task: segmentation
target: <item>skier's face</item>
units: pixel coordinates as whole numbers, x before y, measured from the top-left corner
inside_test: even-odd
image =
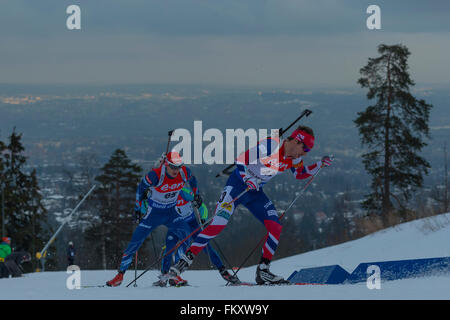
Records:
[[[174,178],[177,176],[181,167],[181,166],[177,168],[171,168],[170,166],[166,166],[167,171],[170,176]]]
[[[306,155],[306,152],[304,151],[304,147],[303,143],[299,142],[296,140],[290,140],[286,141],[285,152],[285,157],[293,159],[299,158],[300,157]]]

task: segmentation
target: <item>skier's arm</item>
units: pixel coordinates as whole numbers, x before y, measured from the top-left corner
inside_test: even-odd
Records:
[[[194,193],[189,187],[185,186],[181,189],[180,194],[180,196],[186,201],[193,201],[195,196]]]
[[[152,170],[146,175],[142,178],[137,188],[136,195],[136,208],[140,208],[141,201],[144,200],[146,196],[146,192],[149,188],[157,185],[158,183],[158,177],[156,173]]]
[[[203,201],[201,196],[200,195],[198,187],[197,179],[192,174],[192,173],[189,168],[186,168],[186,170],[188,174],[188,179],[190,186],[192,189],[193,196],[193,200],[190,201],[192,201],[194,206],[198,208],[202,205]]]
[[[272,141],[274,139],[268,138],[262,140],[255,146],[249,149],[237,157],[235,162],[241,176],[245,175],[245,169],[250,165],[254,164],[258,164],[260,159],[271,155],[272,152],[274,151],[278,144]]]
[[[203,202],[202,204],[199,208],[200,216],[202,224],[207,220],[208,216],[208,210],[205,204]]]
[[[267,138],[260,141],[256,146],[251,148],[245,152],[240,155],[235,161],[238,172],[242,179],[247,185],[251,189],[258,190],[261,179],[261,167],[260,160],[271,156],[278,146],[278,142],[273,140],[272,138]]]
[[[185,167],[186,169],[187,175],[187,179],[191,188],[195,195],[199,193],[198,187],[198,183],[196,177],[192,174],[191,170],[187,167]]]
[[[324,156],[321,161],[316,162],[316,163],[309,166],[304,166],[301,162],[301,164],[298,168],[292,167],[291,170],[294,175],[296,179],[300,180],[305,179],[311,176],[316,174],[320,167],[325,166],[330,166],[331,164],[332,159],[328,156]]]
[[[300,180],[305,179],[315,174],[319,168],[321,164],[319,164],[320,161],[316,163],[309,166],[305,166],[303,165],[299,168],[291,168],[291,170],[294,175],[296,179]]]

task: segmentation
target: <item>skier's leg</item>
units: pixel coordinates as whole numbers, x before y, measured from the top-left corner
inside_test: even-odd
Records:
[[[177,244],[180,239],[183,239],[192,232],[190,225],[183,220],[174,223],[173,221],[165,225],[168,228],[166,242],[166,248],[165,252],[169,251]],[[168,272],[173,259],[175,263],[180,259],[180,255],[183,255],[188,247],[188,241],[186,241],[181,244],[177,250],[170,255],[170,259],[167,259],[168,263],[166,263],[162,270],[165,274]],[[167,256],[163,259],[166,260]]]
[[[165,248],[163,254],[164,255],[165,255],[161,263],[161,274],[157,277],[160,279],[154,282],[153,281],[153,286],[157,286],[164,287],[167,285],[167,280],[168,282],[167,276],[166,276],[172,263],[174,255],[174,253],[167,255],[166,256],[166,252],[168,252],[175,246],[178,241],[178,238],[176,234],[170,229],[169,228],[166,235]]]
[[[133,259],[135,253],[140,247],[145,240],[153,229],[160,225],[165,223],[167,219],[167,214],[166,216],[167,209],[157,209],[149,207],[144,219],[143,219],[135,230],[129,243],[126,249],[123,254],[118,274],[111,280],[105,283],[109,286],[119,286],[123,279],[123,275],[129,267]]]
[[[149,207],[144,219],[140,222],[138,226],[135,230],[129,243],[122,257],[122,260],[119,269],[122,274],[127,270],[133,259],[135,253],[140,247],[145,240],[154,228],[164,223],[164,212],[160,212],[163,210],[154,209],[156,208]]]
[[[265,227],[267,231],[265,241],[262,250],[262,258],[269,263],[272,259],[278,246],[280,235],[281,235],[282,227],[279,220],[277,211],[271,200],[267,197],[263,191],[259,191],[255,197],[252,201],[244,204],[249,210]]]
[[[232,204],[231,207],[225,206],[230,202],[245,189],[245,183],[240,185],[226,185],[222,194],[216,206],[213,219],[209,225],[195,237],[189,249],[195,256],[204,248],[205,248],[210,241],[220,234],[226,226],[235,209],[247,195],[246,194]]]
[[[279,242],[282,227],[279,220],[277,212],[273,204],[264,193],[261,189],[255,198],[251,201],[245,204],[244,204],[259,221],[265,225],[267,232],[262,250],[262,256],[256,271],[256,283],[261,284],[286,283],[287,281],[283,279],[283,277],[276,275],[269,271],[270,264]]]
[[[141,222],[135,230],[129,243],[122,257],[121,263],[119,269],[120,272],[124,273],[128,268],[132,262],[135,253],[140,247],[145,240],[154,228],[155,226],[151,225],[147,225]]]
[[[215,265],[218,270],[220,270],[225,267],[220,257],[213,247],[212,247],[210,243],[208,243],[206,248],[206,252],[209,256],[211,260],[211,262]]]
[[[236,206],[237,206],[248,197],[249,192],[245,194],[230,206],[226,205],[230,202],[246,189],[246,185],[236,177],[233,173],[228,180],[223,192],[216,206],[214,216],[211,222],[193,241],[186,253],[185,257],[179,260],[177,264],[172,267],[170,273],[172,277],[179,276],[179,274],[188,268],[192,263],[195,257],[202,249],[206,247],[210,240],[214,238],[224,229],[233,213]]]
[[[171,217],[166,225],[173,235],[176,240],[170,248],[168,246],[167,250],[172,249],[178,241],[178,239],[184,239],[192,232],[188,223],[183,220],[179,221],[179,216],[174,209],[171,213]],[[164,274],[166,275],[161,275],[166,282],[168,279],[170,286],[183,286],[188,284],[187,280],[183,279],[180,275],[173,276],[169,276],[169,274]],[[188,245],[185,241],[178,248],[175,253],[175,262],[179,261],[183,257],[185,256],[184,253]]]
[[[178,238],[174,232],[170,229],[168,229],[166,236],[165,247],[167,248],[164,250],[164,254],[169,251],[177,244],[178,240]],[[161,270],[161,274],[165,274],[168,272],[171,265],[172,264],[173,254],[172,254],[165,256],[162,261]]]
[[[208,243],[205,249],[206,251],[205,253],[209,256],[211,263],[215,265],[218,270],[219,270],[224,267],[223,263],[220,257],[211,245],[212,244]],[[189,229],[189,233],[193,232],[195,230],[200,226],[197,220],[198,219],[193,219],[189,221],[188,220]],[[193,235],[193,239],[194,238],[200,233],[200,229],[196,234]]]

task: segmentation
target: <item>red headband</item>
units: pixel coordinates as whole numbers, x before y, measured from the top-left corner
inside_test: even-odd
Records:
[[[298,141],[303,143],[310,149],[312,149],[314,145],[314,137],[311,135],[302,130],[296,130],[291,134],[290,138],[291,137]]]

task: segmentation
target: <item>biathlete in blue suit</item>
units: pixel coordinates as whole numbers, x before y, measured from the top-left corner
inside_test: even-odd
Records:
[[[107,286],[117,287],[122,283],[124,274],[129,267],[133,260],[134,255],[152,230],[161,225],[165,225],[168,229],[181,230],[189,228],[185,222],[179,219],[180,216],[175,209],[179,193],[188,181],[196,197],[201,199],[198,193],[197,182],[190,169],[184,166],[181,158],[178,152],[170,152],[164,159],[159,167],[151,170],[148,174],[143,177],[137,189],[135,210],[137,214],[144,213],[143,217],[133,234],[128,246],[124,252],[117,275],[111,280],[106,282]],[[180,282],[183,282],[180,276]]]

